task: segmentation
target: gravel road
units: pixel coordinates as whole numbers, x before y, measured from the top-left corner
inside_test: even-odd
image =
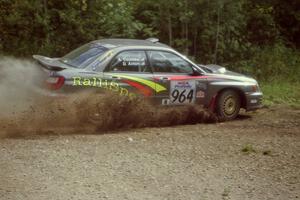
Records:
[[[150,128],[123,130],[98,134],[80,131],[75,134],[63,134],[64,130],[59,129],[53,134],[0,139],[0,200],[44,200],[53,199],[57,200],[78,199],[90,200],[101,199],[121,200],[126,199],[134,200],[151,199],[189,200],[222,199],[274,199],[283,200],[300,198],[300,111],[286,106],[276,106],[253,113],[240,116],[238,120],[224,123],[188,125],[162,128]]]

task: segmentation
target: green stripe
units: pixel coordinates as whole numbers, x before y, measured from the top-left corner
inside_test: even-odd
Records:
[[[122,78],[124,78],[138,82],[148,86],[157,92],[160,92],[165,90],[167,89],[163,86],[152,81],[151,81],[144,79],[132,76],[123,75],[115,74],[110,74],[108,75],[116,76]]]

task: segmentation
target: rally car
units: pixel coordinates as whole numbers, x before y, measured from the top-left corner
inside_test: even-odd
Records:
[[[217,65],[202,65],[196,64],[185,56],[168,46],[159,42],[157,38],[150,38],[145,40],[125,39],[104,39],[90,42],[72,51],[66,55],[60,58],[53,58],[37,55],[33,56],[50,76],[47,79],[48,86],[57,93],[65,93],[68,91],[76,91],[80,89],[93,88],[99,90],[109,90],[129,97],[133,97],[138,95],[146,97],[150,99],[157,104],[164,105],[176,105],[199,104],[215,112],[221,119],[228,120],[235,119],[242,107],[247,111],[258,109],[261,107],[262,99],[262,93],[256,80],[241,74],[226,70],[225,68]]]

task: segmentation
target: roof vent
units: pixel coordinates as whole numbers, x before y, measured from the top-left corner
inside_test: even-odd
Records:
[[[155,38],[149,38],[145,40],[149,41],[153,43],[155,43],[159,42],[159,39]]]

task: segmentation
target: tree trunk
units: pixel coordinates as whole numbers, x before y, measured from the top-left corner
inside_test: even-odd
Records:
[[[43,25],[45,28],[44,34],[45,34],[44,36],[45,38],[43,42],[42,46],[48,46],[50,42],[50,28],[48,16],[48,4],[47,0],[43,0]]]
[[[45,19],[48,13],[48,11],[47,0],[43,0],[43,4],[44,14]]]
[[[188,23],[186,18],[185,25],[185,50],[187,56],[188,54]],[[185,0],[185,11],[186,15],[188,11],[188,4],[187,0]]]
[[[173,39],[172,24],[172,18],[169,6],[167,10],[168,24],[168,30],[169,40],[169,44],[171,47],[173,43]]]
[[[197,43],[198,31],[197,27],[195,27],[193,33],[194,34],[193,37],[194,35],[193,42],[193,54],[196,59],[197,53]]]
[[[217,18],[217,28],[216,35],[215,50],[214,59],[214,63],[217,64],[218,49],[219,41],[220,24],[220,3],[218,2]]]

